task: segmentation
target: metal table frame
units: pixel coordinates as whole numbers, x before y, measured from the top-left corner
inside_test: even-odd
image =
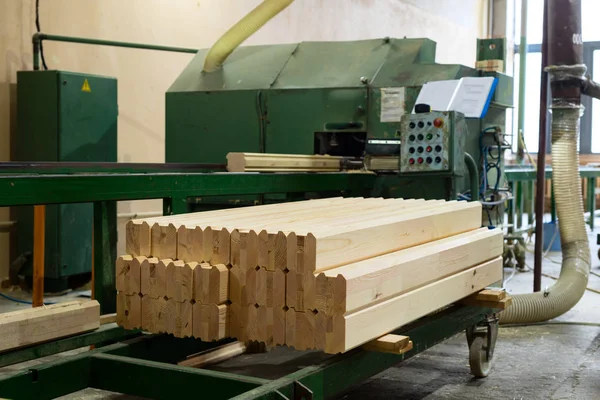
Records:
[[[528,211],[528,217],[529,225],[533,225],[534,201],[534,186],[536,179],[536,171],[531,168],[506,168],[505,173],[510,189],[513,194],[513,200],[509,204],[508,215],[509,233],[517,233],[520,228],[524,209]],[[591,230],[595,230],[594,229],[595,198],[596,179],[600,177],[600,168],[588,167],[579,167],[580,177],[587,180],[586,200],[591,217],[589,223]],[[554,200],[554,195],[552,192],[551,209],[552,222],[556,222],[556,214]],[[545,173],[546,179],[552,179],[552,168],[546,168]],[[524,204],[526,196],[530,204]],[[524,191],[528,192],[525,197]]]
[[[0,379],[0,397],[41,399],[56,397],[90,387],[139,396],[166,399],[191,394],[214,399],[224,398],[255,399],[328,398],[456,334],[483,324],[490,330],[489,319],[497,310],[463,306],[455,306],[400,329],[397,333],[410,336],[414,346],[410,352],[400,355],[367,352],[359,349],[337,356],[333,356],[323,363],[304,368],[297,372],[272,381],[253,377],[173,365],[188,355],[223,344],[223,342],[207,343],[194,339],[177,339],[167,335],[145,335],[125,342],[113,343],[141,335],[136,331],[125,331],[114,324],[106,325],[93,332],[0,354],[0,365],[8,365],[84,346],[95,344],[97,349],[14,373]],[[187,212],[189,197],[283,193],[326,193],[330,195],[367,196],[376,185],[377,176],[370,174],[325,173],[255,174],[169,172],[144,173],[126,172],[111,173],[62,169],[59,173],[27,169],[27,174],[0,174],[0,206],[94,202],[94,291],[103,314],[115,312],[116,201],[158,198],[163,198],[165,214]]]

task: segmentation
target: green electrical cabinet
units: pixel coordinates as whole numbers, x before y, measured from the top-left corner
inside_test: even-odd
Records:
[[[115,78],[59,71],[20,71],[17,75],[17,109],[18,121],[15,151],[15,160],[25,162],[46,161],[69,162],[117,162],[117,82]],[[71,285],[80,284],[90,277],[92,260],[92,236],[93,204],[87,203],[48,206],[46,212],[45,289],[52,292],[65,290]],[[17,212],[18,226],[18,254],[33,252],[33,207],[20,207]],[[31,260],[21,268],[21,274],[31,278],[32,270]]]

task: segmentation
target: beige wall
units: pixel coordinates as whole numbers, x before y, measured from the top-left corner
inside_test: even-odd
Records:
[[[475,38],[485,36],[488,0],[298,0],[249,40],[247,44],[283,43],[311,40],[348,40],[383,37],[429,37],[438,43],[437,62],[473,65],[475,60]],[[229,27],[261,0],[127,0],[82,1],[78,0],[41,0],[40,17],[43,32],[57,34],[199,48],[208,47]],[[47,42],[44,46],[48,68],[115,76],[119,79],[118,161],[139,162],[164,162],[164,93],[190,59],[191,55]],[[14,129],[14,88],[17,70],[31,68],[31,34],[35,31],[34,0],[0,0],[0,160],[9,160],[10,132]],[[118,205],[120,213],[160,211],[160,203],[152,201]],[[0,233],[0,277],[5,276],[8,267],[7,234]],[[8,213],[0,208],[0,220],[8,220]]]

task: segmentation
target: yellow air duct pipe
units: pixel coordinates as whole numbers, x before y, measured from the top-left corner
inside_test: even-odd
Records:
[[[521,323],[540,322],[555,318],[570,310],[582,297],[586,289],[591,262],[589,244],[585,226],[580,176],[578,171],[579,157],[577,150],[577,143],[580,130],[580,119],[583,107],[575,105],[566,105],[562,107],[552,106],[552,181],[554,186],[563,258],[561,271],[558,281],[552,286],[539,292],[514,296],[513,305],[499,315],[501,323]]]
[[[232,27],[211,47],[206,57],[203,70],[205,72],[212,72],[219,69],[230,54],[243,42],[253,34],[272,18],[291,4],[295,0],[265,0]]]

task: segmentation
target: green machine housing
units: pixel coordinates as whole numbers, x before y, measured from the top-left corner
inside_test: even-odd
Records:
[[[435,63],[436,43],[427,39],[384,39],[343,42],[306,42],[290,44],[240,47],[231,54],[220,70],[210,73],[201,71],[207,50],[200,50],[166,93],[166,161],[224,163],[228,152],[253,152],[363,156],[367,141],[375,139],[398,139],[402,134],[402,116],[411,113],[418,94],[423,84],[430,81],[454,79],[469,76],[491,75],[498,78],[498,85],[485,119],[466,119],[468,135],[460,145],[478,161],[480,154],[480,132],[494,125],[505,131],[506,111],[512,104],[512,78],[497,72],[483,72],[461,65]],[[470,186],[460,167],[451,173],[405,174],[401,172],[385,177],[372,195],[391,197],[455,198]]]
[[[117,80],[113,78],[59,71],[20,71],[17,75],[18,100],[17,104],[18,134],[16,138],[15,161],[31,162],[42,161],[87,162],[117,162]],[[60,291],[68,288],[70,282],[75,285],[90,278],[92,261],[92,243],[91,234],[81,234],[92,231],[93,207],[92,203],[78,204],[48,205],[46,211],[45,289],[49,291]],[[33,207],[19,207],[17,211],[17,248],[19,254],[25,254],[33,251]],[[30,260],[21,270],[22,274],[30,278],[33,274]]]

